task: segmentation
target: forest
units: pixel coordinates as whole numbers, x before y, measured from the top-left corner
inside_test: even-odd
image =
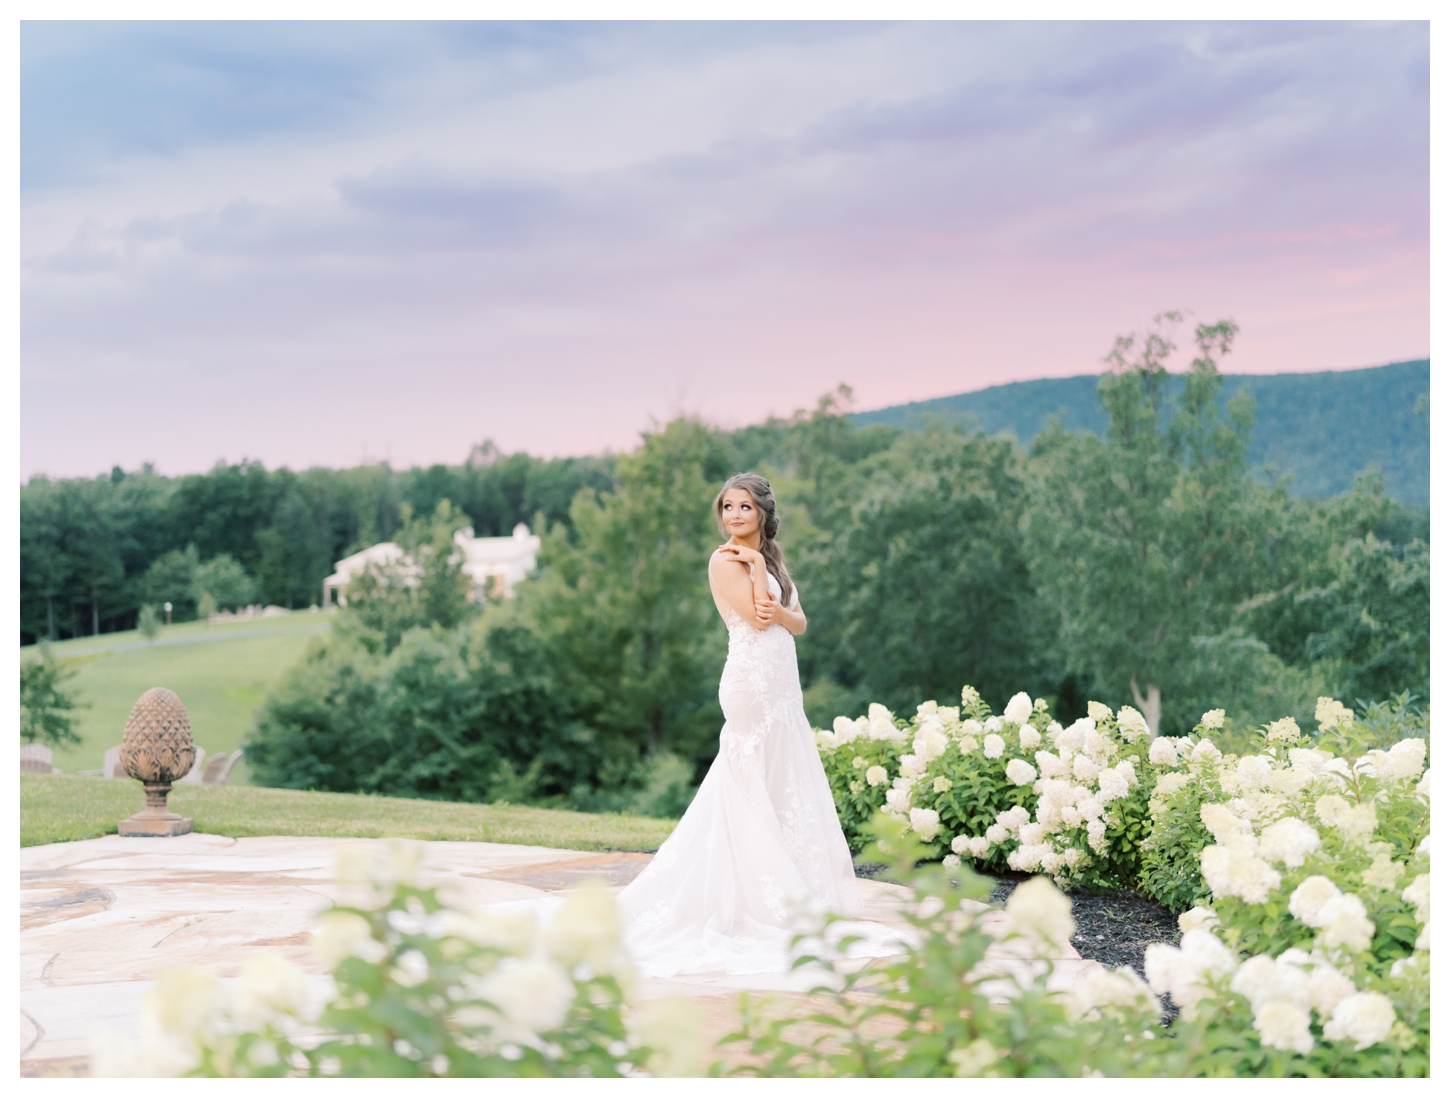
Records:
[[[930,417],[914,428],[857,422],[844,387],[797,415],[727,432],[686,416],[647,433],[631,454],[550,461],[480,446],[462,466],[394,471],[382,466],[294,473],[247,463],[173,481],[145,471],[94,480],[33,481],[22,491],[23,638],[124,627],[143,606],[165,597],[181,616],[249,594],[279,605],[308,606],[335,558],[382,538],[396,537],[424,568],[419,584],[364,583],[330,636],[268,698],[246,751],[256,781],[278,786],[550,805],[677,813],[713,757],[722,716],[715,695],[726,639],[706,589],[706,557],[721,538],[709,507],[721,481],[746,468],[770,477],[784,515],[781,539],[811,625],[798,646],[808,714],[820,727],[877,701],[895,709],[974,686],[996,708],[1019,690],[1046,699],[1061,721],[1082,715],[1090,697],[1139,706],[1165,735],[1190,726],[1207,707],[1228,708],[1227,735],[1291,714],[1307,725],[1319,695],[1428,704],[1429,510],[1390,499],[1373,468],[1340,496],[1307,500],[1248,462],[1255,415],[1251,392],[1224,401],[1218,363],[1232,346],[1234,324],[1198,325],[1190,368],[1170,375],[1171,342],[1162,332],[1120,340],[1096,389],[1108,424],[1102,435],[1051,424],[1030,446]],[[544,535],[538,573],[511,600],[473,604],[448,549],[455,528],[502,535],[523,520]]]

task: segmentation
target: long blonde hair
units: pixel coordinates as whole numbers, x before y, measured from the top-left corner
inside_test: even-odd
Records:
[[[782,604],[788,607],[791,603],[793,585],[779,543],[775,540],[780,524],[776,503],[769,481],[755,473],[740,473],[728,479],[717,496],[714,506],[718,527],[725,533],[722,515],[725,494],[732,489],[743,489],[748,492],[761,516],[760,532],[761,536],[760,551],[770,574],[774,575],[780,585]]]

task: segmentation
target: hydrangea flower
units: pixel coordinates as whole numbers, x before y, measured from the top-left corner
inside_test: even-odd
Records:
[[[1204,983],[1207,978],[1229,975],[1237,968],[1234,956],[1211,932],[1201,929],[1185,932],[1178,947],[1156,942],[1148,946],[1145,955],[1145,970],[1150,987],[1158,994],[1168,994],[1190,1019],[1195,1015],[1197,1002],[1211,993]]]
[[[1356,1050],[1362,1050],[1382,1041],[1387,1037],[1396,1020],[1396,1014],[1392,1002],[1383,994],[1372,992],[1359,992],[1342,1000],[1334,1009],[1331,1019],[1324,1027],[1324,1036],[1330,1040],[1354,1040]]]
[[[1321,732],[1325,732],[1353,722],[1353,711],[1332,697],[1320,696],[1317,700],[1315,714],[1315,719],[1319,725]]]
[[[1128,795],[1130,787],[1128,779],[1118,769],[1106,769],[1097,774],[1099,787],[1098,800],[1103,803],[1107,803],[1111,801]]]
[[[1222,729],[1225,719],[1225,710],[1220,708],[1211,710],[1206,712],[1202,715],[1200,723],[1205,728],[1211,730]]]
[[[1005,749],[1005,742],[1001,736],[994,733],[985,736],[983,747],[985,757],[994,759],[1001,757]]]
[[[1413,738],[1399,741],[1388,752],[1381,750],[1372,750],[1356,762],[1355,770],[1383,779],[1400,779],[1420,776],[1424,761],[1426,748],[1424,739]]]
[[[1070,1008],[1075,1017],[1093,1020],[1100,1016],[1101,1007],[1123,1007],[1134,1011],[1159,1009],[1160,1004],[1146,983],[1130,968],[1126,966],[1111,970],[1099,967],[1088,971],[1074,983],[1071,993]]]
[[[1403,867],[1392,859],[1389,849],[1375,850],[1371,866],[1361,873],[1361,879],[1366,886],[1379,890],[1391,890],[1399,880]]]
[[[1033,750],[1041,744],[1042,736],[1032,725],[1028,724],[1022,726],[1019,732],[1019,740],[1020,746],[1023,751]]]
[[[1374,923],[1368,919],[1364,903],[1358,896],[1351,894],[1342,894],[1327,901],[1318,912],[1322,933],[1321,938],[1327,948],[1332,949],[1342,946],[1352,952],[1361,952],[1368,949],[1375,931]]]
[[[911,829],[928,842],[935,838],[940,829],[940,816],[935,810],[927,808],[910,808],[909,813]]]
[[[322,915],[312,933],[312,949],[319,963],[330,972],[347,957],[358,956],[371,963],[377,963],[387,952],[386,946],[374,939],[370,925],[362,916],[349,912],[330,911]]]
[[[1301,731],[1295,720],[1287,716],[1271,723],[1266,730],[1266,739],[1271,742],[1297,743],[1301,736]]]
[[[1301,922],[1308,926],[1316,928],[1322,926],[1321,913],[1327,903],[1341,894],[1339,889],[1327,876],[1315,875],[1305,879],[1291,894],[1288,903],[1290,913]]]
[[[1174,740],[1164,737],[1158,737],[1151,742],[1149,750],[1149,760],[1153,765],[1174,767],[1178,766],[1178,758]]]
[[[1356,992],[1353,982],[1330,964],[1319,960],[1308,974],[1306,993],[1310,1004],[1323,1021],[1327,1021],[1339,1003]]]
[[[1401,899],[1415,907],[1417,922],[1424,924],[1429,922],[1430,916],[1430,881],[1429,874],[1419,874],[1401,893]]]
[[[1033,767],[1023,760],[1014,758],[1009,761],[1006,766],[1006,775],[1015,785],[1020,787],[1031,783],[1037,779],[1037,773]]]
[[[1204,847],[1200,855],[1201,870],[1204,878],[1216,898],[1234,896],[1255,904],[1266,902],[1270,892],[1280,884],[1282,876],[1265,862],[1251,854],[1220,845]]]
[[[1096,722],[1090,718],[1080,718],[1062,732],[1057,739],[1056,745],[1060,751],[1077,751],[1082,747],[1087,733],[1096,730]],[[1089,707],[1091,712],[1092,702]],[[1111,716],[1111,711],[1106,715]]]
[[[1181,932],[1186,932],[1197,929],[1206,929],[1219,923],[1218,916],[1212,909],[1200,906],[1196,906],[1178,916],[1177,922]]]
[[[1018,885],[1009,897],[1005,906],[1004,932],[1010,934],[1019,934],[1051,949],[1060,949],[1068,945],[1075,930],[1075,923],[1071,914],[1071,901],[1049,882],[1042,878],[1034,878]]]
[[[1190,762],[1211,764],[1217,762],[1221,757],[1221,752],[1209,739],[1202,739],[1196,745],[1190,755]]]
[[[1018,692],[1009,701],[1003,711],[1002,716],[1003,720],[1021,725],[1027,723],[1031,718],[1033,710],[1032,702],[1028,694],[1024,692]]]
[[[940,722],[933,718],[922,725],[917,734],[913,743],[913,748],[917,756],[928,762],[945,754],[949,742]]]
[[[1147,722],[1142,713],[1132,706],[1124,706],[1119,711],[1117,717],[1119,730],[1125,739],[1132,742],[1141,736],[1149,734],[1150,730]]]
[[[1351,806],[1344,798],[1334,794],[1326,794],[1315,801],[1315,813],[1322,822],[1339,830],[1346,840],[1352,842],[1367,838],[1374,830],[1378,822],[1374,804],[1369,802]]]
[[[869,767],[866,771],[866,780],[868,785],[873,787],[885,784],[889,779],[888,774],[884,767],[876,765]]]
[[[1269,1047],[1306,1054],[1312,1050],[1315,1042],[1309,1027],[1310,1021],[1308,1011],[1294,1002],[1276,997],[1254,1011],[1254,1024],[1262,1044]]]
[[[1089,719],[1095,723],[1109,719],[1112,715],[1112,710],[1108,706],[1096,701],[1089,701],[1087,707],[1087,714]]]
[[[1030,821],[1031,816],[1027,809],[1020,805],[1016,805],[1009,809],[997,815],[996,822],[1011,831],[1016,832]]]
[[[1259,835],[1259,853],[1271,862],[1280,862],[1291,868],[1302,867],[1307,856],[1320,846],[1321,840],[1318,832],[1310,825],[1295,817],[1286,817],[1269,826]]]

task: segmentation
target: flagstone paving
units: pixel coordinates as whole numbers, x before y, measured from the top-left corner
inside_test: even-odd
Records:
[[[382,844],[387,840],[279,837],[230,838],[196,833],[167,839],[108,837],[20,850],[20,1051],[22,1075],[83,1073],[97,1035],[136,1033],[141,999],[158,970],[177,965],[203,965],[234,979],[245,959],[257,951],[275,951],[303,968],[319,1001],[330,992],[330,980],[313,957],[308,940],[316,918],[338,895],[331,876],[340,847]],[[651,859],[647,854],[589,852],[475,842],[427,843],[426,874],[452,904],[470,905],[542,898],[599,878],[615,889],[627,884]],[[807,988],[808,975],[799,972],[742,976],[710,974],[641,980],[639,993],[646,998],[681,996],[700,1001],[712,1041],[735,1027],[735,1000],[741,991],[771,991],[794,997]],[[898,927],[904,888],[863,879],[864,919]],[[1066,988],[1096,963],[1082,960],[1070,949],[1056,967],[1053,983]],[[993,964],[1010,968],[1013,959],[1004,952]]]

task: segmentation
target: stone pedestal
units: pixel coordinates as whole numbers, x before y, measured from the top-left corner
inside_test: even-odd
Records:
[[[129,818],[118,823],[118,835],[123,836],[152,837],[171,837],[190,833],[193,829],[193,819],[185,818],[174,815],[171,820]]]
[[[171,788],[171,782],[161,783],[144,783],[147,807],[129,818],[118,822],[118,835],[125,836],[169,837],[190,833],[193,829],[193,820],[167,810],[166,798]]]

